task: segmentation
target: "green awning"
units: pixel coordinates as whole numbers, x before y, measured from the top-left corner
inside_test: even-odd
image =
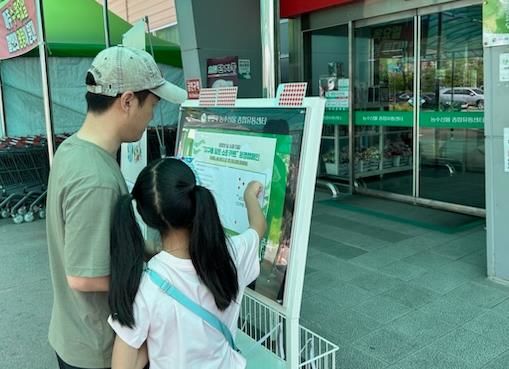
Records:
[[[103,6],[93,0],[74,0],[64,2],[60,0],[43,0],[46,38],[50,56],[72,56],[93,57],[101,50],[105,48],[104,25],[103,20]],[[147,34],[146,39],[147,51],[150,51],[149,36],[152,43],[155,58],[157,62],[177,67],[182,67],[180,46]],[[110,11],[109,15],[110,31],[110,45],[120,44],[122,40],[122,35],[133,26]]]

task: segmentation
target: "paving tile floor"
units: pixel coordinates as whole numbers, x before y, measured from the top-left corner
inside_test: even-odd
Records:
[[[303,325],[338,345],[337,369],[508,369],[509,363],[509,287],[489,281],[486,277],[485,229],[482,225],[462,232],[447,234],[348,210],[323,205],[322,200],[329,195],[317,191],[308,252],[301,316]],[[48,268],[44,221],[15,225],[6,220],[0,220],[0,305],[0,368],[13,369],[30,368],[57,369],[54,355],[47,342],[47,329],[52,303],[51,283]]]
[[[324,201],[326,194],[317,191],[313,213],[301,314],[302,324],[340,346],[336,356],[338,369],[488,369],[509,368],[509,291],[509,287],[486,279],[486,237],[484,224],[459,232],[445,233],[346,209],[328,206]]]

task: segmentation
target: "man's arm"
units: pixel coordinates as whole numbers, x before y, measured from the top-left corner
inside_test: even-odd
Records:
[[[67,276],[67,281],[70,288],[77,291],[82,292],[106,292],[109,290],[110,276],[100,277],[85,277]]]

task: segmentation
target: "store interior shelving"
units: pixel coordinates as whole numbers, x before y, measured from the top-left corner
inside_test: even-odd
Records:
[[[354,168],[355,178],[362,178],[412,170],[413,162],[411,148],[402,139],[412,136],[412,129],[407,127],[363,126],[356,126],[354,149],[355,164]],[[349,176],[348,143],[349,140],[347,126],[327,125],[324,129],[322,137],[322,158],[323,164],[322,175],[333,178],[347,180]]]

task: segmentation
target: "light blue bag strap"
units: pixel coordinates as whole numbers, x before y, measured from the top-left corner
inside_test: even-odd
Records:
[[[235,343],[231,333],[227,326],[218,318],[213,314],[190,299],[168,281],[160,276],[160,275],[152,269],[146,268],[145,271],[154,283],[159,287],[168,295],[173,298],[185,307],[200,317],[211,326],[219,331],[225,338],[234,351],[239,351]]]

